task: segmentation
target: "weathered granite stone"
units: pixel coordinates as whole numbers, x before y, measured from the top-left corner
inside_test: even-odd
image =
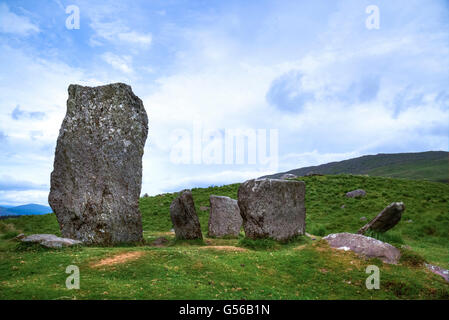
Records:
[[[242,223],[242,218],[240,214],[240,211],[237,200],[232,199],[228,197],[222,196],[210,195],[210,214],[208,228],[208,235],[211,237],[220,237],[229,236],[238,237]]]
[[[83,241],[87,243],[108,244],[123,242],[134,242],[142,240],[142,223],[138,205],[142,179],[142,158],[148,131],[148,118],[141,100],[134,95],[130,86],[120,83],[96,87],[85,87],[77,85],[70,85],[68,91],[67,112],[61,127],[57,143],[54,164],[54,170],[51,175],[51,190],[49,196],[49,203],[56,215],[63,236]]]
[[[305,183],[301,181],[291,180],[265,179],[252,179],[240,185],[238,192],[238,203],[243,221],[243,225],[246,236],[253,239],[260,238],[272,238],[276,240],[286,240],[305,233],[305,219],[306,213],[304,199],[305,201]]]
[[[190,190],[183,190],[177,198],[174,199],[170,206],[170,214],[171,218],[174,228],[177,239],[202,239],[202,234],[200,224],[195,208],[193,199],[192,194]]]
[[[50,234],[35,234],[19,239],[23,242],[32,243],[38,243],[43,246],[51,248],[61,248],[63,247],[77,245],[82,244],[82,242],[80,241],[67,238],[63,238]]]
[[[362,189],[358,189],[346,193],[346,197],[352,198],[363,197],[366,195],[366,191]]]
[[[334,248],[346,251],[350,250],[360,255],[370,258],[380,258],[383,262],[391,264],[397,264],[401,255],[399,249],[389,244],[376,239],[358,234],[344,233],[338,233],[336,234],[331,234],[323,238],[323,239],[327,241],[332,248]]]
[[[378,232],[384,232],[394,227],[401,219],[402,213],[405,209],[404,203],[400,202],[393,202],[383,210],[373,219],[358,231],[359,234],[364,234],[368,230],[372,230]]]

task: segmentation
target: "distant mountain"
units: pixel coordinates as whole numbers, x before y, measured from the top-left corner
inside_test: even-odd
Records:
[[[302,176],[315,173],[318,174],[366,174],[374,176],[380,176],[397,178],[418,179],[449,183],[449,152],[437,151],[428,151],[430,152],[412,153],[382,154],[364,156],[337,162],[333,162],[316,166],[305,167],[271,175],[265,176],[263,178],[280,178],[283,174],[288,173],[298,176]]]
[[[0,216],[8,216],[29,215],[40,215],[45,214],[52,213],[52,209],[50,207],[36,204],[26,204],[28,205],[23,205],[14,207],[10,207],[0,206]]]

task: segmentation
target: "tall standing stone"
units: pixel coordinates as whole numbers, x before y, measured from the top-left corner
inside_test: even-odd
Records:
[[[303,235],[305,232],[305,183],[301,181],[291,180],[265,179],[254,179],[245,182],[239,187],[238,194],[238,203],[243,221],[243,225],[246,236],[253,239],[260,238],[272,238],[278,240],[287,240],[298,235]]]
[[[142,222],[138,204],[142,179],[142,158],[148,131],[148,118],[142,102],[132,91],[130,86],[120,83],[96,87],[86,87],[78,85],[70,85],[68,90],[67,111],[60,130],[55,154],[54,169],[51,175],[51,188],[49,196],[49,203],[57,217],[63,237],[80,240],[87,243],[107,244],[142,241]]]
[[[240,214],[240,209],[239,209],[237,200],[235,200],[225,196],[210,195],[210,214],[208,228],[208,235],[211,237],[226,237],[224,236],[239,237],[240,229],[242,225],[242,218]]]
[[[192,194],[190,190],[183,190],[178,197],[174,199],[170,206],[170,215],[174,228],[177,240],[178,239],[190,240],[195,239],[202,239],[202,234],[199,220],[195,208]]]

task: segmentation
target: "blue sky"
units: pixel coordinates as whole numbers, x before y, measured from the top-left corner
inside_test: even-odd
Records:
[[[336,1],[176,1],[40,1],[0,0],[0,204],[47,203],[54,151],[60,126],[66,111],[67,89],[71,83],[93,86],[116,82],[127,82],[143,101],[149,117],[149,133],[143,161],[143,193],[155,194],[199,186],[218,185],[242,181],[272,172],[345,159],[366,154],[436,150],[449,150],[449,3],[443,0],[373,1],[354,0]],[[191,133],[192,141],[197,127],[202,129],[203,147],[214,141],[214,137],[232,129],[261,130],[277,132],[276,167],[246,160],[242,163],[172,162],[173,148],[186,145],[186,140],[179,141],[177,132]],[[76,5],[80,13],[80,29],[66,29],[66,7]],[[366,7],[375,4],[379,9],[379,29],[368,29]]]

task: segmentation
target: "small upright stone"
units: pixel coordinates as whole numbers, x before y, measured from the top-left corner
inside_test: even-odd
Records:
[[[87,87],[76,85],[70,85],[68,90],[67,111],[59,133],[54,162],[54,169],[51,175],[51,188],[49,196],[49,203],[56,215],[63,237],[79,240],[85,243],[108,244],[123,242],[137,242],[143,240],[141,214],[138,207],[142,178],[142,158],[148,131],[148,118],[142,102],[132,91],[130,86],[120,83],[96,87]]]
[[[377,216],[364,226],[358,231],[358,234],[364,234],[368,230],[372,230],[378,232],[385,232],[393,227],[401,220],[402,214],[406,208],[402,202],[393,202],[388,206],[381,211]]]
[[[183,190],[178,197],[174,199],[170,206],[170,215],[174,228],[175,233],[177,239],[184,239],[188,240],[193,239],[203,239],[200,224],[195,208],[192,194],[190,190]]]
[[[228,197],[222,196],[210,195],[210,214],[208,228],[208,235],[211,237],[222,237],[227,236],[238,237],[242,223],[242,218],[240,214],[240,209],[239,209],[237,200],[232,199]]]
[[[305,201],[305,184],[303,181],[270,179],[254,179],[245,182],[239,187],[238,194],[238,203],[243,221],[243,225],[246,236],[253,239],[260,238],[271,238],[277,240],[287,240],[298,235],[305,235],[305,219],[306,213],[304,199]]]

